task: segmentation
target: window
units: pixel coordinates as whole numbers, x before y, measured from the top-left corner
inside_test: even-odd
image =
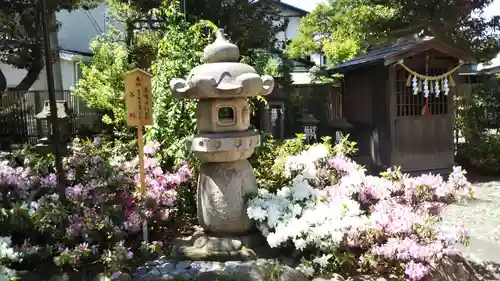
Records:
[[[77,84],[80,79],[83,78],[82,68],[81,66],[82,62],[75,62],[75,70],[74,68],[75,74],[74,73],[75,79],[75,84]]]
[[[218,108],[218,117],[219,125],[226,126],[231,126],[235,125],[235,112],[234,114],[235,109],[233,107],[229,107],[225,106],[226,107],[222,107]]]
[[[396,74],[396,108],[398,117],[419,116],[424,115],[424,108],[426,103],[426,99],[423,93],[419,92],[416,96],[412,93],[412,87],[407,87],[406,84],[409,73],[399,67]],[[429,99],[428,104],[431,115],[444,115],[448,114],[448,100],[450,97],[442,93],[437,97],[432,91],[429,95]],[[433,68],[429,69],[429,76],[436,76],[445,73],[447,69],[441,68]],[[418,73],[424,73],[424,70],[417,70]]]

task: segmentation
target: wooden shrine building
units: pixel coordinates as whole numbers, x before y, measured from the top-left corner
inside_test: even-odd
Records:
[[[457,70],[462,63],[476,63],[472,55],[430,37],[423,38],[413,37],[401,39],[390,45],[376,49],[330,69],[328,73],[343,73],[343,99],[342,103],[343,117],[354,126],[350,139],[357,142],[359,151],[356,158],[370,170],[377,172],[392,166],[401,166],[403,171],[419,173],[424,172],[439,172],[446,173],[454,164],[454,97],[457,88],[455,83],[460,83]]]

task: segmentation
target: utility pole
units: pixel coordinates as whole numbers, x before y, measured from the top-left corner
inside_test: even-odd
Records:
[[[181,13],[184,14],[184,17],[186,20],[187,16],[186,4],[187,0],[181,0],[180,2],[181,6],[180,4],[181,8]]]
[[[59,194],[60,200],[66,200],[65,191],[65,177],[62,164],[62,158],[60,146],[60,135],[57,112],[57,104],[56,100],[54,80],[52,59],[51,55],[52,53],[50,43],[50,39],[48,23],[48,15],[47,0],[40,0],[40,7],[42,30],[42,34],[44,46],[45,68],[46,72],[48,93],[49,97],[50,113],[50,119],[52,124],[53,150],[55,155],[57,179],[57,189]]]

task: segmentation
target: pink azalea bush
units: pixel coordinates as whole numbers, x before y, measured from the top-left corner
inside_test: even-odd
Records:
[[[0,199],[3,209],[8,211],[0,217],[1,235],[10,236],[14,230],[23,233],[30,233],[23,242],[23,246],[37,247],[42,239],[45,249],[58,265],[76,267],[88,265],[97,261],[113,271],[118,270],[142,247],[141,240],[143,222],[148,221],[150,228],[167,224],[172,214],[177,208],[177,192],[182,186],[191,184],[192,171],[186,163],[171,173],[163,170],[156,156],[160,146],[156,143],[149,143],[144,147],[145,157],[146,191],[144,196],[138,193],[139,179],[138,156],[130,146],[103,141],[97,138],[93,141],[74,140],[70,147],[70,153],[63,161],[66,177],[65,202],[60,199],[56,187],[56,178],[51,157],[5,155],[0,159]]]
[[[456,243],[468,243],[468,231],[459,226],[453,229],[445,229],[439,226],[440,210],[447,204],[464,197],[472,196],[471,184],[466,180],[465,171],[456,166],[447,180],[438,175],[424,175],[417,177],[411,177],[402,173],[397,169],[390,169],[379,176],[369,176],[363,168],[344,155],[341,142],[337,147],[331,147],[327,144],[316,144],[296,154],[277,159],[274,169],[285,178],[284,184],[274,193],[264,189],[259,190],[259,194],[249,201],[248,216],[255,221],[271,247],[292,247],[303,256],[303,261],[298,269],[311,276],[326,275],[336,272],[357,272],[380,275],[395,274],[406,280],[422,280],[443,257],[451,253]]]

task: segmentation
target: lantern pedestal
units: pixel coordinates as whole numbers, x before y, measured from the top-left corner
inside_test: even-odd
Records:
[[[354,129],[353,125],[348,122],[343,118],[335,118],[329,123],[329,127],[333,136],[335,136],[334,140],[335,140],[336,143],[340,142],[345,135],[346,134],[350,132]]]

